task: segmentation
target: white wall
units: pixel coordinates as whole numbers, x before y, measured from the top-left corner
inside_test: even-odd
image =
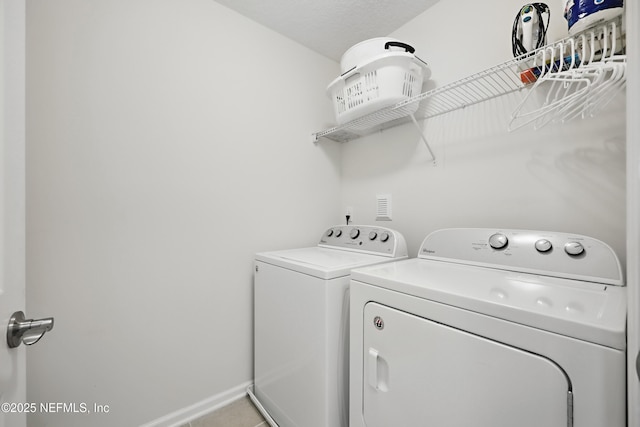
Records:
[[[27,3],[27,300],[30,315],[55,315],[55,329],[28,352],[28,402],[68,402],[109,405],[109,415],[36,414],[29,417],[29,426],[137,426],[233,389],[252,380],[252,262],[255,251],[314,245],[321,231],[339,220],[339,145],[333,144],[312,145],[309,135],[333,119],[324,91],[339,69],[337,64],[208,0],[113,0],[96,2],[80,0],[32,0]]]
[[[449,227],[478,227],[552,230],[586,234],[603,240],[612,246],[623,260],[625,256],[625,156],[624,99],[618,99],[602,117],[563,125],[551,125],[536,131],[526,128],[510,133],[506,131],[509,117],[524,91],[431,119],[424,123],[425,132],[438,160],[434,166],[414,127],[407,125],[343,144],[342,210],[353,206],[355,222],[369,223],[375,221],[375,194],[392,194],[393,222],[381,223],[400,230],[407,238],[410,254],[415,255],[423,238],[433,230]],[[416,46],[416,54],[429,63],[432,70],[432,80],[426,89],[437,87],[511,59],[511,27],[519,6],[504,0],[491,0],[478,7],[474,0],[442,1],[391,35]],[[552,11],[550,41],[565,37],[561,1],[548,2]]]

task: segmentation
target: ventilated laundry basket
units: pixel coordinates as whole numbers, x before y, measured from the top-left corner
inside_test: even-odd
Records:
[[[384,54],[399,52],[407,52],[413,54],[416,50],[410,45],[398,40],[386,37],[379,37],[362,41],[349,48],[342,56],[340,61],[341,69],[341,75],[359,65],[369,61],[374,57]]]
[[[377,56],[362,64],[351,69],[333,81],[327,88],[327,92],[333,103],[337,124],[345,123],[385,107],[390,106],[420,94],[424,80],[429,74],[429,68],[425,63],[411,53],[399,52],[391,52]],[[418,107],[418,103],[414,103],[414,112]],[[407,110],[408,115],[412,112]]]

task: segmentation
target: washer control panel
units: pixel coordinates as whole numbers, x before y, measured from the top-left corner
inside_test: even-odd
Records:
[[[326,230],[320,240],[318,246],[344,249],[395,257],[403,256],[407,256],[407,249],[405,240],[401,233],[391,229],[380,227],[361,225],[342,225],[332,227]]]
[[[422,243],[419,254],[420,258],[434,259],[551,276],[569,278],[616,285],[625,285],[619,261],[613,249],[602,241],[582,235],[554,232],[524,230],[474,229],[445,229],[432,232]]]

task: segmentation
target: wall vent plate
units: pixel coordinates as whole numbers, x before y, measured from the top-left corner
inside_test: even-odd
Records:
[[[376,221],[391,221],[391,195],[376,195],[377,202],[376,215]]]

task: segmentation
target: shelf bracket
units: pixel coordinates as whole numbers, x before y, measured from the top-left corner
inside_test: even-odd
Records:
[[[415,118],[414,114],[410,114],[410,117],[414,125],[425,145],[430,154],[431,157],[435,164],[436,158],[425,136],[424,135],[423,131]]]

